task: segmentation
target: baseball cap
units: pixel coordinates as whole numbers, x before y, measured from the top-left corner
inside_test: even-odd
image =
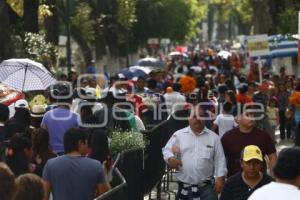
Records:
[[[29,108],[28,102],[24,99],[20,99],[16,101],[14,105],[15,108],[20,108],[21,107],[25,108]]]
[[[247,162],[248,161],[253,159],[257,159],[258,160],[263,161],[263,158],[262,153],[259,147],[254,145],[249,145],[245,147],[242,152],[241,157],[242,160]]]

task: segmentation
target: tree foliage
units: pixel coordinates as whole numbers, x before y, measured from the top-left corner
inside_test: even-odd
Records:
[[[95,34],[94,27],[95,22],[91,17],[92,8],[86,3],[83,2],[76,5],[75,11],[73,16],[71,16],[71,24],[77,28],[85,41],[91,43],[89,42],[93,42],[95,38]]]
[[[34,32],[42,30],[46,30],[47,40],[52,41],[57,44],[59,35],[66,35],[67,22],[70,20],[70,25],[72,38],[77,42],[84,56],[86,64],[91,60],[94,48],[98,58],[108,53],[112,56],[118,57],[125,55],[129,51],[136,51],[137,48],[145,45],[148,38],[169,38],[174,42],[182,42],[196,38],[199,36],[200,23],[204,20],[212,24],[217,20],[219,33],[219,38],[224,38],[228,37],[234,23],[239,29],[239,34],[250,34],[252,29],[254,34],[265,33],[273,34],[275,32],[286,34],[292,34],[297,32],[297,17],[300,4],[293,0],[280,1],[276,0],[160,0],[69,0],[70,4],[70,10],[67,6],[67,0],[5,0],[8,9],[1,17],[6,20],[0,23],[5,24],[10,24],[6,31],[3,31],[3,35],[12,34],[18,35],[24,39],[24,33],[29,31]],[[36,15],[38,15],[38,24],[37,19]]]
[[[144,0],[139,0],[137,6],[137,17],[138,21],[136,26],[134,27],[135,31],[135,36],[139,41],[144,42],[150,37],[165,38],[169,38],[174,41],[182,42],[186,39],[195,37],[197,34],[197,30],[199,23],[203,18],[205,14],[205,9],[204,9],[207,5],[202,2],[204,1],[190,0],[154,0],[150,1]]]
[[[47,66],[47,65],[55,60],[58,54],[57,47],[51,43],[50,42],[46,42],[46,34],[42,32],[38,33],[25,33],[25,41],[24,39],[25,45],[25,50],[28,58],[44,64]]]
[[[39,33],[25,33],[25,48],[28,58],[30,58],[38,62],[44,63],[48,63],[54,60],[57,56],[57,47],[51,43],[47,42],[46,41],[46,37],[45,33],[41,32]]]
[[[124,28],[128,31],[132,28],[134,24],[137,20],[136,19],[136,13],[135,15],[136,9],[136,5],[137,1],[135,0],[119,0],[118,3],[118,13],[117,15],[118,23]]]
[[[292,8],[289,8],[285,10],[281,13],[278,16],[279,23],[277,28],[279,33],[284,34],[288,34],[286,35],[292,34],[296,34],[298,29],[298,13],[300,8],[300,4],[296,4],[298,5]]]

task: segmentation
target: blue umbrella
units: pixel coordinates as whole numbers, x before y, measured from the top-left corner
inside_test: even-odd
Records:
[[[143,77],[147,75],[145,72],[139,69],[136,69],[132,71],[133,77]]]
[[[122,70],[117,74],[120,75],[126,78],[127,79],[132,79],[134,77],[133,72],[132,72],[127,68],[126,68]]]

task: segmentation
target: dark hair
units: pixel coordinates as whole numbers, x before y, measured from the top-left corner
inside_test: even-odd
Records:
[[[173,86],[173,91],[180,92],[181,90],[181,84],[179,83],[174,83]]]
[[[65,153],[68,153],[74,151],[78,151],[78,145],[79,141],[81,141],[85,142],[86,139],[87,141],[87,135],[82,129],[76,128],[71,128],[65,133],[64,138],[64,145]]]
[[[298,83],[295,88],[296,91],[300,91],[300,83]]]
[[[228,113],[232,110],[232,103],[229,102],[225,102],[223,105],[223,110]]]
[[[16,176],[29,172],[29,161],[26,156],[24,152],[24,149],[30,149],[32,148],[32,144],[31,140],[23,136],[17,135],[11,139],[7,149],[6,162],[8,165],[12,170]]]
[[[84,105],[84,102],[82,102],[82,105],[80,111],[80,115],[82,123],[92,123],[92,121],[91,121],[93,117],[92,105]]]
[[[43,200],[44,196],[44,193],[43,182],[41,178],[34,174],[27,173],[29,174],[20,175],[16,180],[16,195],[14,199],[15,200]]]
[[[47,159],[48,155],[51,150],[49,143],[49,135],[48,131],[42,128],[38,128],[33,131],[33,136],[32,140],[33,144],[33,150],[35,155],[39,155],[43,161],[44,160]]]
[[[7,121],[9,118],[9,110],[8,106],[4,105],[5,104],[0,103],[0,121],[3,122]]]
[[[58,83],[52,87],[50,93],[50,94],[54,100],[55,100],[59,103],[70,103],[72,100],[73,93],[72,89],[70,85],[65,83]]]
[[[245,94],[248,90],[248,85],[245,83],[243,83],[239,85],[238,90],[241,94]]]
[[[235,92],[236,89],[233,81],[229,79],[228,80],[227,79],[225,83],[226,85],[228,90],[234,90]]]
[[[230,90],[226,91],[225,95],[226,93],[229,97],[232,104],[235,105],[237,103],[235,94],[233,90]]]
[[[41,124],[43,117],[32,117],[31,120],[31,124],[34,128],[38,128],[42,125]]]
[[[157,86],[157,81],[153,79],[150,79],[147,81],[147,85],[149,89],[155,89]]]
[[[274,167],[273,170],[275,177],[276,177],[283,180],[293,180],[299,176],[300,176],[300,148],[298,147],[294,147],[292,148],[288,148],[284,149],[280,152],[278,157],[277,162]]]
[[[31,126],[30,125],[31,119],[30,111],[26,108],[23,108],[19,107],[21,108],[16,108],[16,111],[14,116],[13,119],[22,124],[26,126],[27,127]]]
[[[269,104],[268,102],[269,106],[273,101],[275,103],[275,107],[278,107],[278,102],[276,98],[277,97],[271,97],[269,100]]]
[[[220,84],[218,87],[218,92],[221,94],[223,94],[228,90],[227,85],[223,84]]]
[[[0,194],[1,200],[10,200],[13,198],[15,187],[15,177],[13,173],[10,169],[5,163],[1,162],[0,163]]]
[[[5,140],[10,140],[10,138],[11,138],[17,133],[24,133],[26,131],[26,127],[22,124],[21,124],[14,120],[8,120],[5,124],[4,128],[5,132]]]

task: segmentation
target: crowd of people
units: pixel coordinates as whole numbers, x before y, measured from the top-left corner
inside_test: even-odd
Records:
[[[156,126],[181,110],[189,110],[189,126],[174,133],[162,151],[165,161],[170,167],[178,170],[179,189],[176,199],[217,199],[220,193],[220,200],[233,199],[246,199],[253,193],[250,199],[260,199],[268,191],[286,189],[286,197],[292,194],[287,191],[293,190],[294,197],[299,198],[299,192],[287,184],[300,187],[299,149],[293,148],[282,152],[277,160],[276,144],[288,140],[300,147],[300,78],[286,74],[284,66],[280,70],[280,74],[274,74],[265,66],[260,77],[257,63],[251,61],[249,73],[244,75],[240,71],[245,67],[239,56],[234,54],[226,60],[209,51],[189,54],[189,58],[177,55],[168,61],[165,68],[156,68],[146,75],[128,79],[120,74],[110,77],[101,75],[101,80],[93,73],[86,76],[77,76],[74,72],[69,81],[67,76],[60,76],[60,82],[43,93],[45,100],[31,103],[23,99],[12,104],[13,110],[0,103],[0,162],[0,173],[1,179],[0,194],[5,200],[20,199],[48,199],[51,190],[54,199],[92,199],[109,190],[111,186],[107,178],[109,151],[109,134],[113,129],[128,130],[138,133]],[[279,128],[280,140],[275,137],[275,132]],[[262,186],[262,190],[255,190]]]

